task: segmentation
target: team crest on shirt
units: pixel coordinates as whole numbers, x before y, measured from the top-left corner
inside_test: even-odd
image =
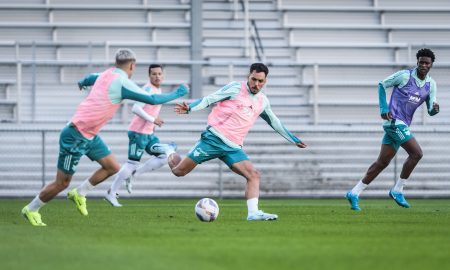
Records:
[[[252,110],[252,106],[248,107],[247,106],[243,106],[241,110],[241,111],[245,116],[252,117],[254,115],[254,111]]]

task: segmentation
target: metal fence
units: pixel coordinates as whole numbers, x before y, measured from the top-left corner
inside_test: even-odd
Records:
[[[249,135],[244,147],[255,166],[262,173],[261,186],[261,197],[340,197],[362,177],[368,167],[376,158],[379,150],[382,133],[379,127],[353,128],[299,127],[291,129],[309,145],[307,149],[299,149],[285,141],[282,137],[269,129],[258,125]],[[9,128],[1,128],[0,133],[0,196],[22,197],[35,195],[48,181],[52,181],[56,171],[59,130],[52,128],[35,128],[31,129]],[[137,197],[191,197],[200,196],[239,197],[244,195],[245,180],[232,172],[217,159],[200,165],[187,176],[180,178],[173,176],[167,166],[153,172],[143,175],[136,180],[134,194],[130,195],[123,191],[121,195]],[[424,151],[424,157],[414,171],[405,191],[409,196],[420,197],[450,197],[450,150],[444,146],[450,143],[449,129],[434,127],[415,129],[415,134]],[[199,125],[194,128],[186,128],[168,125],[157,133],[162,142],[177,142],[179,154],[186,154],[199,138],[203,126]],[[397,157],[391,164],[371,185],[364,194],[368,196],[385,196],[399,174],[406,155],[404,151],[400,150]],[[100,133],[120,162],[125,162],[127,158],[128,139],[125,126],[113,125]],[[71,184],[76,185],[88,177],[99,165],[83,157]],[[92,196],[102,196],[113,180],[109,179],[93,192]]]

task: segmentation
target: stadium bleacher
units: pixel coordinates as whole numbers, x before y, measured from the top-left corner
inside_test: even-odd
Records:
[[[450,48],[450,4],[445,0],[415,1],[405,6],[403,1],[343,0],[337,5],[331,0],[249,0],[249,18],[255,21],[270,71],[266,93],[271,101],[272,108],[289,129],[293,130],[310,145],[305,151],[294,148],[276,134],[262,121],[258,121],[246,142],[246,149],[258,169],[262,171],[262,196],[340,196],[360,178],[378,153],[381,134],[376,87],[378,81],[398,70],[414,66],[416,50],[425,46],[435,51],[437,60],[431,74],[438,84],[438,99],[442,109],[436,117],[428,117],[422,108],[417,111],[412,128],[424,150],[424,158],[414,173],[408,191],[415,196],[450,196],[448,150],[444,149],[450,113],[444,109],[450,105],[450,94],[445,90],[450,84],[448,75]],[[156,61],[165,65],[166,80],[162,87],[167,90],[191,79],[191,2],[186,0],[150,1],[108,1],[107,5],[101,0],[63,0],[55,1],[19,0],[11,4],[0,4],[0,139],[0,196],[32,196],[39,190],[43,180],[50,181],[55,173],[58,132],[71,117],[77,105],[88,93],[77,91],[76,81],[87,73],[100,71],[110,64],[115,51],[122,46],[134,49],[138,57],[138,71],[134,78],[141,85],[145,83],[147,65]],[[247,50],[253,50],[253,43],[245,40],[245,14],[241,1],[217,0],[202,0],[202,95],[209,94],[232,80],[245,80],[248,64],[253,61]],[[136,196],[242,196],[244,180],[230,173],[224,165],[214,161],[200,166],[186,178],[176,179],[166,168],[143,177],[136,184]],[[175,116],[170,105],[164,106],[161,114],[167,124],[157,132],[162,141],[178,142],[180,153],[186,153],[199,136],[206,123],[207,110],[185,117]],[[126,127],[131,116],[130,103],[126,102],[102,134],[121,162],[125,161],[127,144]],[[405,157],[401,150],[396,169],[392,164],[367,192],[367,196],[381,196],[393,182]],[[83,181],[97,165],[83,158],[73,184]],[[108,184],[103,184],[95,194],[100,196]],[[25,152],[30,158],[25,160],[18,155]]]

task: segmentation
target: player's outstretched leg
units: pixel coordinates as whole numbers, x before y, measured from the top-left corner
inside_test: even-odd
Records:
[[[404,197],[403,193],[401,192],[399,192],[393,191],[392,188],[389,192],[389,196],[400,206],[406,208],[410,208],[410,206],[409,204]]]
[[[77,189],[75,188],[70,191],[69,191],[66,198],[74,202],[78,210],[83,216],[87,216],[88,214],[86,203],[86,197],[79,195]]]
[[[361,210],[359,206],[359,197],[355,194],[354,194],[350,191],[346,193],[346,198],[349,202],[351,207],[351,210],[359,211]]]

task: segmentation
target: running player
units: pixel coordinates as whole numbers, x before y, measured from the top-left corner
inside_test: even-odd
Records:
[[[81,157],[85,155],[102,166],[94,174],[77,187],[68,192],[67,198],[73,201],[81,214],[87,217],[88,213],[86,206],[86,194],[98,184],[102,182],[110,176],[118,172],[120,165],[103,140],[97,135],[100,130],[114,115],[123,99],[129,99],[151,104],[161,104],[184,96],[189,90],[183,85],[171,93],[159,95],[151,95],[143,90],[130,80],[136,68],[136,58],[134,52],[128,49],[119,49],[115,56],[115,67],[110,68],[99,74],[91,74],[78,82],[80,90],[89,86],[93,86],[88,96],[80,103],[74,116],[61,132],[59,141],[60,147],[57,168],[56,179],[43,188],[39,194],[27,205],[21,211],[22,215],[34,226],[46,226],[41,217],[39,209],[68,187]]]
[[[423,155],[422,150],[418,143],[409,129],[415,110],[425,101],[428,113],[431,117],[439,112],[439,106],[436,102],[436,94],[437,90],[436,83],[428,74],[432,67],[435,60],[435,54],[429,49],[424,48],[419,50],[416,55],[417,61],[417,65],[415,69],[398,71],[379,83],[378,88],[381,118],[385,120],[383,124],[384,134],[379,155],[377,159],[368,169],[364,177],[345,195],[352,209],[357,211],[361,210],[359,206],[359,196],[364,189],[387,167],[392,159],[396,154],[400,146],[408,153],[408,157],[405,161],[399,178],[396,182],[394,186],[389,192],[389,196],[400,206],[406,208],[411,207],[404,197],[403,188],[406,183],[408,178]],[[389,107],[386,101],[386,89],[394,86],[389,105]]]

